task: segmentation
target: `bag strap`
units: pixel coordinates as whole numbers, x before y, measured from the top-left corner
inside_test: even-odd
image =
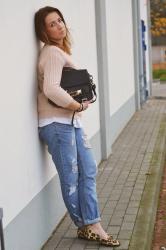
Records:
[[[97,97],[96,90],[96,86],[93,81],[93,76],[89,74],[90,81],[92,89],[92,90],[94,97],[91,101],[90,103],[94,103],[96,101]]]
[[[76,111],[74,111],[72,116],[71,125],[74,126],[73,121],[74,123],[74,118]]]
[[[94,103],[96,101],[97,97],[96,90],[96,86],[93,81],[93,76],[89,74],[90,83],[92,88],[93,96],[94,96],[90,103]],[[74,118],[76,111],[74,111],[72,117],[71,124],[73,127],[74,123],[73,125],[74,119]]]

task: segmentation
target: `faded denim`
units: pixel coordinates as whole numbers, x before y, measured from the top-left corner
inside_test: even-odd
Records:
[[[51,154],[59,176],[61,185],[62,195],[66,206],[71,218],[76,226],[80,227],[84,225],[96,223],[100,221],[100,216],[97,197],[96,190],[96,180],[97,168],[96,163],[93,156],[92,150],[86,136],[82,128],[76,128],[68,124],[63,124],[55,122],[50,124],[39,128],[39,134],[41,139],[47,144],[49,153]]]

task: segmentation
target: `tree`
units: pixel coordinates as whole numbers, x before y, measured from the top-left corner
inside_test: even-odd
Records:
[[[166,39],[166,0],[150,0],[151,10],[151,28],[152,38],[159,37],[163,38],[164,36]]]

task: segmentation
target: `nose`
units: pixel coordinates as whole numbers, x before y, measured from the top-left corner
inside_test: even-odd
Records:
[[[63,25],[63,24],[58,22],[57,24],[57,28],[60,29],[62,29]]]

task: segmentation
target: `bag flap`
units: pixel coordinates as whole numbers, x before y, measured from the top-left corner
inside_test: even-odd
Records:
[[[87,70],[85,69],[77,69],[79,70],[75,69],[66,67],[64,67],[62,73],[61,82],[61,86],[65,88],[66,87],[72,87],[82,85],[86,83],[87,83],[91,82],[89,80],[89,74]]]

